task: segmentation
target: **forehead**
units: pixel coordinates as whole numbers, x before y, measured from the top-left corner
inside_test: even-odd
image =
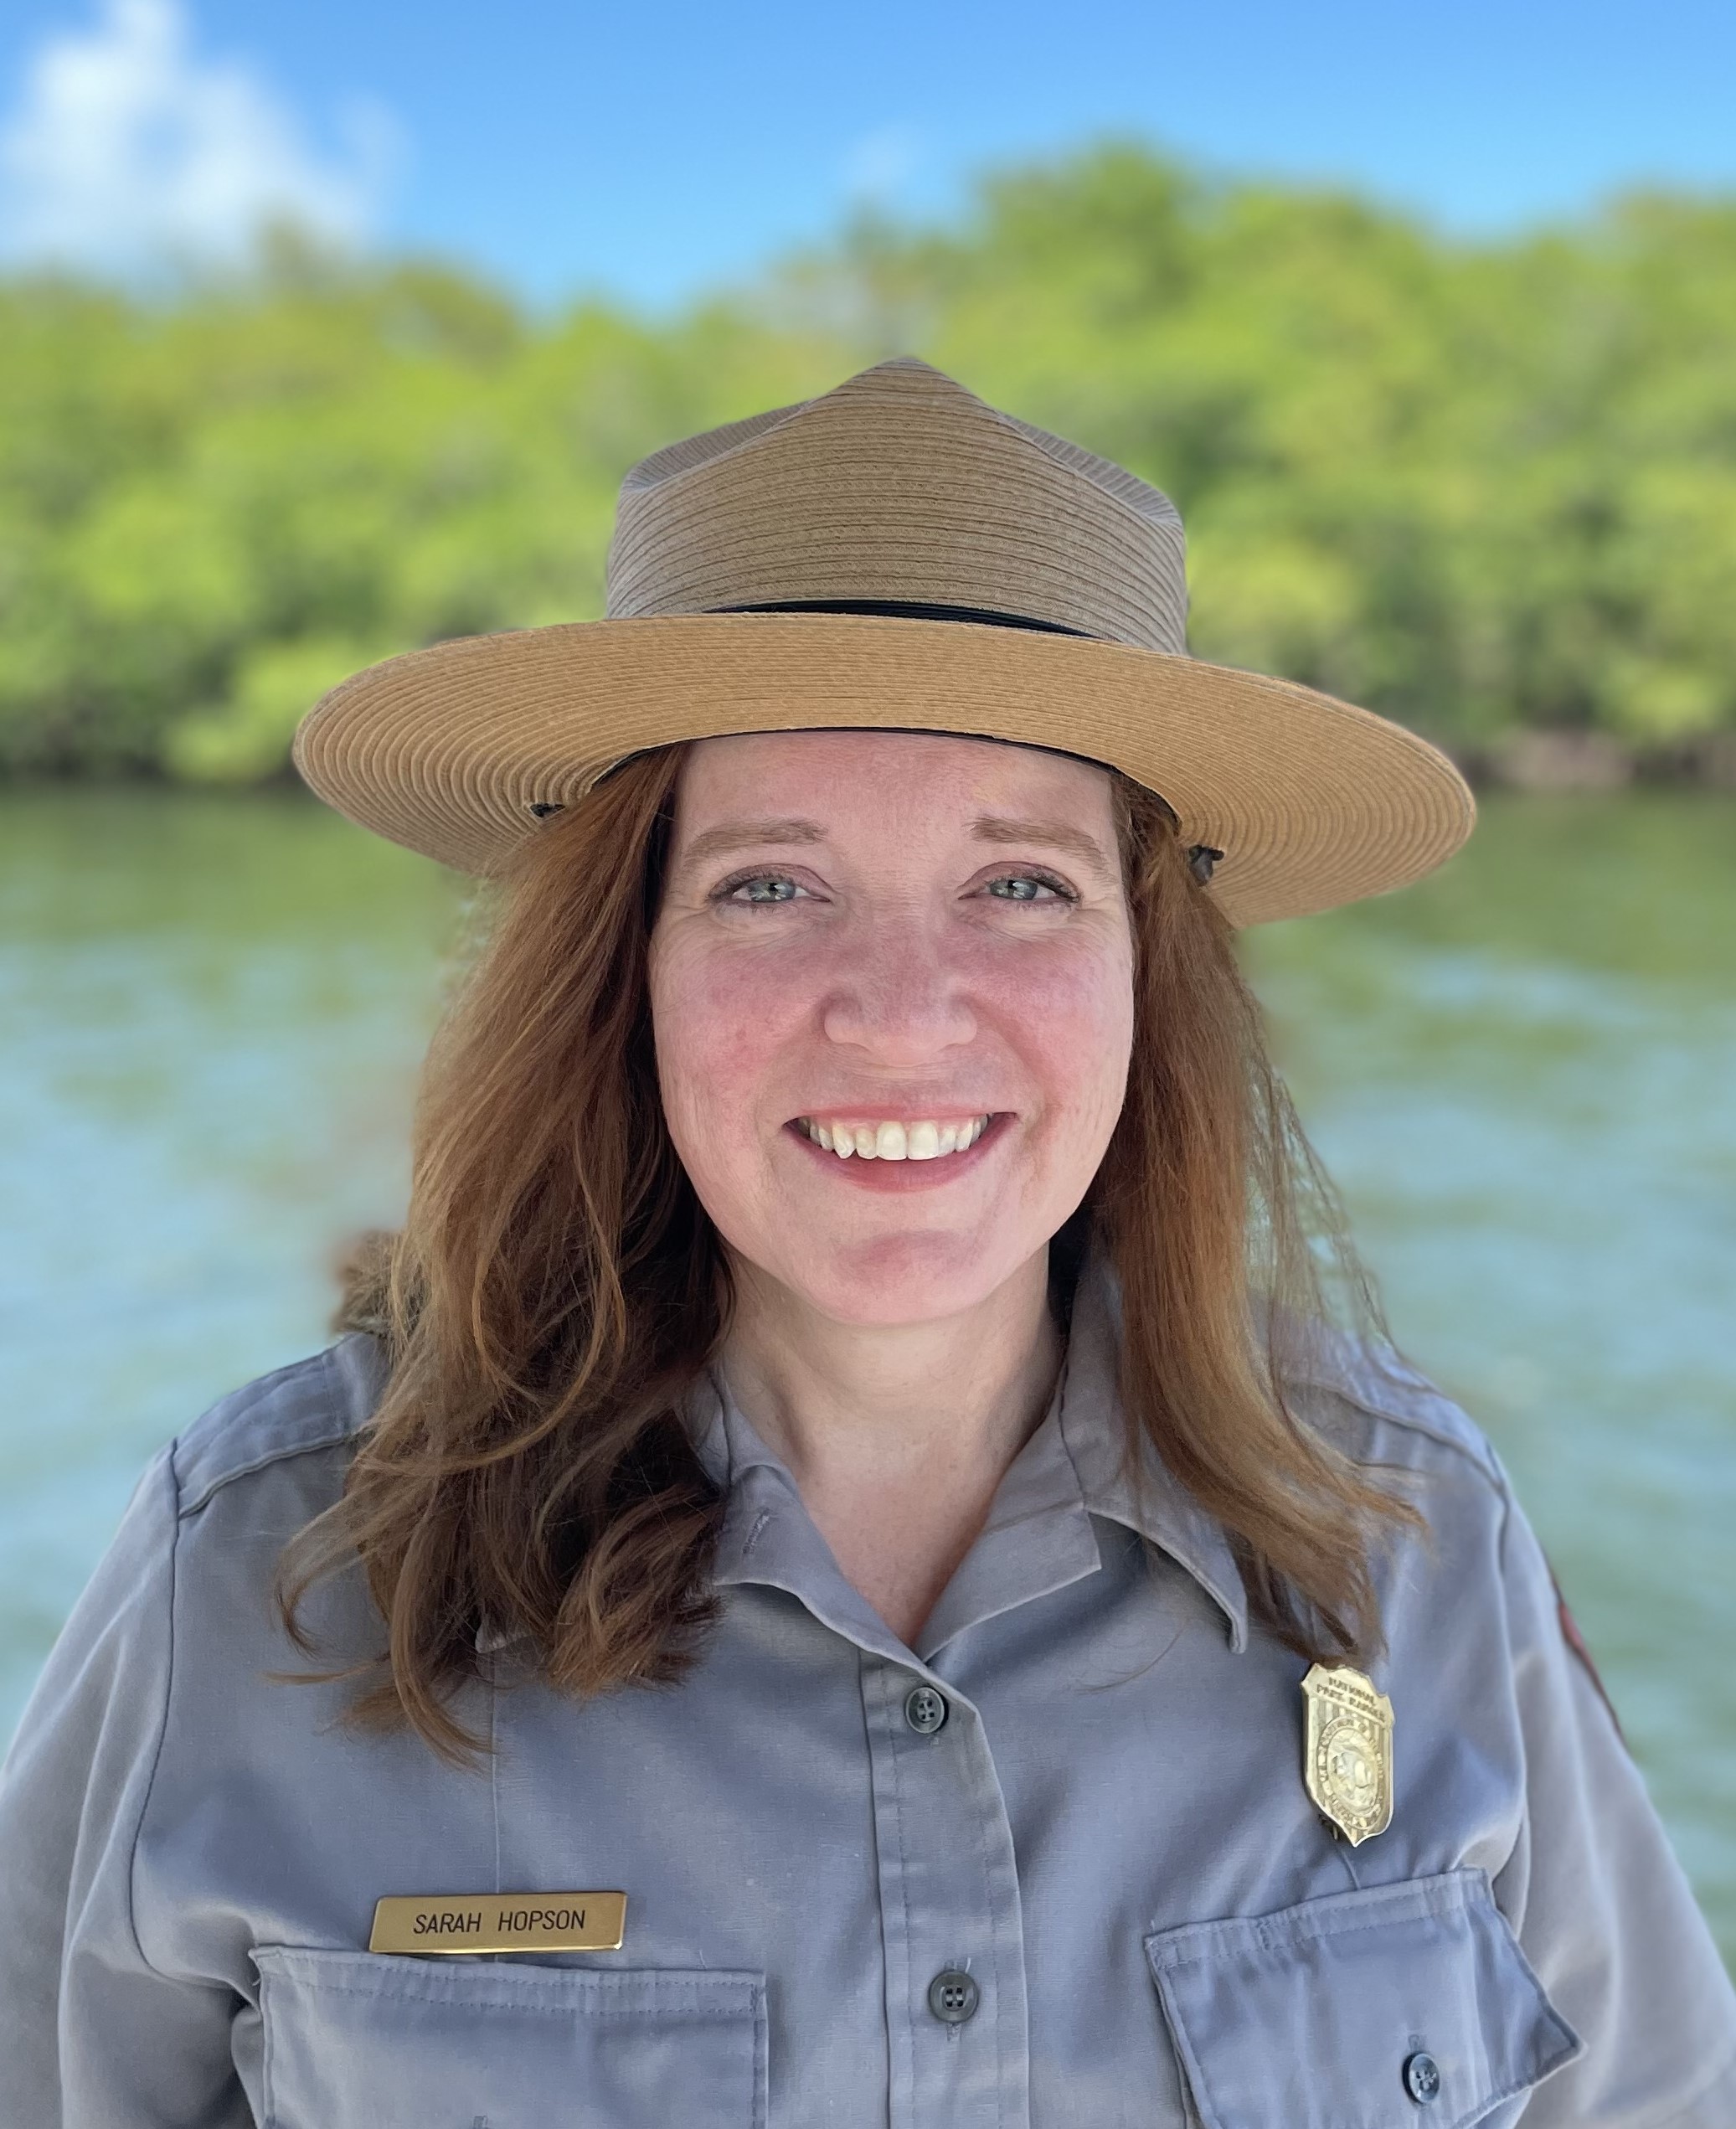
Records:
[[[955,817],[961,832],[985,809],[1066,819],[1088,829],[1105,830],[1112,818],[1110,774],[1099,765],[1070,755],[997,740],[912,731],[848,728],[726,735],[693,742],[683,762],[677,791],[677,839],[705,830],[725,817],[747,812],[760,817],[798,811],[834,833],[883,821],[891,812],[909,823],[914,807],[938,827]]]

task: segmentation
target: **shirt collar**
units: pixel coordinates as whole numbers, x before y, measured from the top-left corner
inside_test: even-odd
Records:
[[[868,1601],[844,1577],[827,1543],[810,1516],[787,1465],[767,1446],[738,1404],[720,1369],[707,1369],[689,1394],[685,1414],[701,1465],[728,1496],[710,1579],[719,1589],[749,1583],[780,1589],[799,1600],[822,1622],[863,1647],[895,1662],[908,1662],[910,1654]]]
[[[1249,1614],[1245,1588],[1223,1526],[1194,1502],[1172,1475],[1143,1430],[1137,1431],[1137,1460],[1130,1455],[1129,1434],[1119,1383],[1123,1322],[1119,1284],[1108,1262],[1094,1252],[1085,1261],[1075,1293],[1058,1414],[1059,1430],[1079,1477],[1083,1498],[1089,1510],[1136,1531],[1190,1575],[1223,1613],[1233,1647],[1239,1652],[1247,1646]]]
[[[1142,1436],[1138,1475],[1131,1466],[1117,1375],[1121,1320],[1118,1286],[1107,1263],[1090,1256],[1079,1276],[1063,1369],[1044,1417],[1002,1478],[984,1528],[919,1637],[923,1660],[967,1627],[1095,1570],[1101,1562],[1090,1518],[1098,1515],[1137,1532],[1193,1578],[1224,1614],[1233,1649],[1246,1647],[1249,1611],[1242,1579],[1221,1526],[1189,1499]],[[719,1585],[756,1581],[788,1589],[826,1621],[864,1646],[908,1657],[871,1607],[845,1583],[824,1540],[803,1508],[793,1476],[755,1430],[717,1369],[700,1377],[686,1410],[699,1461],[729,1498],[713,1573]]]

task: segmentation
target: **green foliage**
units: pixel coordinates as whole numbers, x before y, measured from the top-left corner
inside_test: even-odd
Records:
[[[1464,746],[1526,724],[1594,728],[1644,748],[1736,727],[1736,205],[1651,196],[1620,201],[1584,224],[1498,247],[1453,245],[1354,198],[1203,181],[1136,144],[1112,141],[1053,165],[988,173],[960,226],[910,229],[864,218],[735,295],[657,325],[592,302],[542,321],[460,272],[422,264],[339,271],[286,240],[250,284],[197,291],[167,306],[39,279],[0,284],[0,771],[161,771],[184,780],[255,781],[281,772],[295,721],[323,688],[361,662],[445,637],[599,612],[616,484],[633,459],[679,435],[816,392],[885,353],[920,352],[996,403],[1110,455],[1170,491],[1188,521],[1197,652],[1308,680]]]

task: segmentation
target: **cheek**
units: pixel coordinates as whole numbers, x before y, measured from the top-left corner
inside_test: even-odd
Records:
[[[651,990],[654,1034],[661,1088],[672,1129],[679,1144],[686,1129],[734,1118],[751,1108],[793,1023],[800,1020],[805,1008],[786,977],[780,978],[750,956],[683,952],[677,949],[654,960]]]
[[[1085,1137],[1106,1137],[1123,1100],[1133,1033],[1131,957],[1124,949],[1107,943],[1100,951],[1087,956],[1058,956],[1051,964],[1020,970],[1018,982],[1000,998],[1002,1023],[1041,1088],[1056,1130]]]
[[[681,950],[677,947],[652,961],[651,999],[660,1097],[671,1141],[703,1207],[724,1240],[754,1262],[767,1261],[774,1253],[765,1135],[770,1122],[766,1095],[800,1030],[807,994],[783,977],[772,981],[757,956]]]

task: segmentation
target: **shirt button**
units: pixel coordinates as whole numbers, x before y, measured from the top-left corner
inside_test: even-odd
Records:
[[[920,1735],[928,1735],[937,1732],[947,1719],[948,1704],[941,1693],[928,1685],[918,1685],[909,1693],[904,1702],[904,1715],[909,1726]]]
[[[951,1968],[936,1974],[928,1990],[928,2003],[932,2013],[939,2020],[951,2024],[961,2024],[973,2016],[981,1999],[978,1987],[969,1973]]]
[[[1409,2056],[1403,2065],[1403,2077],[1405,2089],[1411,2100],[1419,2105],[1428,2104],[1437,2097],[1440,2088],[1440,2075],[1435,2059],[1427,2052],[1419,2051]]]

